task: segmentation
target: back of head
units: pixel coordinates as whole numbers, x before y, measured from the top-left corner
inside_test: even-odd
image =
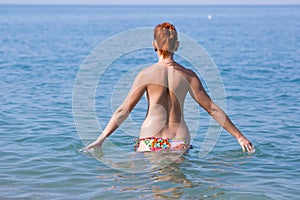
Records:
[[[174,25],[171,24],[167,22],[164,22],[164,23],[157,25],[154,29],[154,39],[157,45],[159,53],[160,54],[165,58],[169,56],[176,51],[176,43],[178,39],[177,32]]]

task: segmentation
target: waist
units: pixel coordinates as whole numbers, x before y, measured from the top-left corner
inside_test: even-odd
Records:
[[[175,139],[156,137],[144,137],[146,138],[141,138],[135,139],[134,150],[139,152],[152,151],[170,150],[174,151],[179,150],[186,150],[190,148],[190,146],[189,141],[188,141],[185,139]]]

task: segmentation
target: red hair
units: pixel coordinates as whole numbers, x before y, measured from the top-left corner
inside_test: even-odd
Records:
[[[165,58],[169,56],[176,51],[176,43],[178,40],[177,32],[175,26],[167,22],[164,22],[164,23],[157,25],[154,29],[154,39],[156,42],[159,53],[160,54]]]

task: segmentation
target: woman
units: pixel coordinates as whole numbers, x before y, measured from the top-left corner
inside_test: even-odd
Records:
[[[198,104],[202,107],[225,129],[236,138],[244,151],[250,151],[254,148],[250,141],[238,130],[221,108],[216,105],[210,98],[205,91],[197,75],[191,70],[185,68],[173,60],[173,53],[179,48],[179,43],[177,33],[175,27],[171,24],[166,22],[156,26],[154,30],[154,37],[153,46],[158,56],[159,61],[155,64],[142,70],[137,76],[128,95],[118,109],[115,111],[108,124],[98,139],[86,147],[87,149],[100,148],[107,137],[111,135],[121,124],[127,118],[129,114],[144,94],[146,92],[148,103],[148,109],[147,114],[141,128],[140,134],[140,138],[136,141],[135,150],[141,152],[145,151],[168,150],[186,150],[190,148],[190,135],[189,130],[185,122],[183,112],[183,103],[188,92]]]

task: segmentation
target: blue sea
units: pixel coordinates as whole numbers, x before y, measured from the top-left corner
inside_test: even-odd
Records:
[[[300,6],[252,6],[248,7],[232,6],[176,6],[172,7],[136,6],[0,6],[0,161],[0,199],[253,199],[299,199],[300,171]],[[256,152],[252,154],[244,153],[234,138],[223,130],[214,147],[205,157],[199,157],[199,151],[210,122],[208,114],[201,108],[199,118],[200,122],[191,145],[195,146],[186,154],[167,165],[148,164],[150,170],[130,171],[135,164],[156,155],[146,155],[133,152],[133,138],[138,136],[138,129],[132,127],[132,134],[126,134],[121,129],[112,134],[108,140],[122,150],[112,157],[109,163],[81,151],[85,144],[82,140],[74,121],[74,109],[73,105],[74,87],[82,64],[95,47],[117,34],[136,28],[153,27],[167,20],[174,24],[178,31],[191,38],[204,48],[216,65],[222,78],[226,97],[226,112],[235,124],[255,144]],[[105,75],[104,86],[99,83],[95,95],[94,107],[99,124],[106,125],[115,107],[111,102],[113,90],[120,78],[134,67],[157,62],[155,52],[150,48],[117,57]],[[144,97],[134,110],[131,117],[139,125],[145,116],[146,102]],[[194,68],[178,55],[179,62],[187,63],[187,67]],[[98,133],[94,132],[89,140],[96,139]],[[120,96],[116,95],[116,102],[121,102]],[[106,158],[113,154],[101,153]],[[124,45],[132,45],[124,41],[119,41]],[[131,79],[126,82],[131,85]]]

